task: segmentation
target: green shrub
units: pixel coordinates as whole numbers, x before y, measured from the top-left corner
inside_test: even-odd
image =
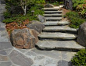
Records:
[[[64,4],[64,2],[60,2],[60,4]]]
[[[86,13],[86,0],[72,0],[73,2],[73,7],[75,10],[83,15]]]
[[[3,13],[5,18],[10,18],[11,16],[11,14],[7,11]]]
[[[73,4],[74,9],[75,8],[79,5],[82,4],[86,4],[86,0],[72,0]]]
[[[43,9],[42,11],[41,9],[45,6],[41,5],[35,5],[33,6],[32,6],[28,12],[28,14],[31,14],[31,11],[34,10],[34,16],[39,15],[37,14],[43,15],[44,13]]]
[[[17,4],[13,4],[14,0],[12,0],[12,3],[10,4],[11,1],[7,0],[6,3],[6,5],[7,11],[5,12],[4,13],[5,20],[2,21],[5,23],[10,23],[15,21],[20,24],[21,23],[25,20],[28,19],[31,21],[34,20],[38,20],[37,17],[37,15],[40,15],[38,14],[43,15],[44,13],[44,11],[42,9],[44,6],[40,4],[33,3],[29,3],[29,6],[27,8],[27,14],[25,16],[22,14],[14,14],[12,13],[11,15],[10,8],[11,5],[15,5]],[[45,0],[36,0],[39,1],[41,3],[45,3]],[[34,10],[34,14],[32,15],[31,11]]]
[[[86,49],[84,49],[78,52],[77,53],[73,58],[71,61],[73,65],[78,66],[86,66]]]
[[[51,4],[54,4],[52,5],[59,6],[59,2],[58,1]]]
[[[66,13],[66,17],[70,17],[71,16],[76,17],[80,17],[78,13],[76,12],[71,12],[73,11]]]
[[[36,3],[39,4],[45,4],[45,0],[36,0]]]
[[[8,19],[6,19],[2,21],[7,24],[15,21],[18,22],[19,21],[23,22],[24,20],[29,19],[27,16],[19,16],[21,17],[18,16],[16,17],[6,18]]]
[[[70,27],[75,28],[79,28],[79,26],[86,20],[75,17],[70,17],[70,23],[71,21]]]
[[[15,21],[11,18],[9,18],[2,21],[7,24],[12,22]]]
[[[75,28],[79,28],[80,25],[84,22],[85,22],[85,20],[81,18],[77,12],[71,12],[73,11],[66,13],[65,17],[67,17],[70,21],[71,22],[70,27]]]

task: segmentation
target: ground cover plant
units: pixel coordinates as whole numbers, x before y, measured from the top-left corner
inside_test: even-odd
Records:
[[[44,13],[45,12],[41,9],[45,6],[42,5],[45,3],[45,0],[25,0],[27,1],[23,0],[6,0],[6,12],[4,12],[4,17],[6,18],[2,21],[7,24],[6,25],[6,26],[8,33],[12,33],[10,32],[15,29],[19,29],[26,28],[26,26],[25,25],[29,23],[30,23],[30,21],[34,20],[38,20],[37,15],[40,15],[38,14],[43,15]]]
[[[83,18],[86,18],[86,0],[72,0],[73,2],[73,6],[74,10],[75,10],[80,13]]]
[[[77,53],[73,58],[71,61],[73,65],[78,66],[86,66],[86,49],[82,49],[84,50],[81,50],[78,52]]]
[[[84,22],[85,22],[85,18],[84,20],[77,12],[69,11],[71,12],[66,13],[65,17],[67,17],[71,23],[70,22],[70,27],[75,28],[79,28],[80,25]]]

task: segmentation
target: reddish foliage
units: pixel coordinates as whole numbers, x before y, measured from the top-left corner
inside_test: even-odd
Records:
[[[25,20],[21,26],[18,26],[18,23],[14,22],[7,24],[6,23],[6,28],[9,35],[10,37],[10,33],[15,29],[19,29],[28,28],[25,26],[31,22],[27,19],[28,20]]]

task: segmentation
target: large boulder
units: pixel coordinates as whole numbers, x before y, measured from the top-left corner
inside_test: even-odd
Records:
[[[10,38],[13,45],[14,46],[18,48],[25,49],[29,49],[35,47],[36,42],[37,43],[38,39],[37,35],[38,37],[39,33],[33,29],[23,28],[25,29],[16,29],[12,31],[11,36]]]
[[[82,24],[81,24],[78,31],[78,35],[77,42],[81,45],[86,47],[86,22]]]
[[[43,23],[44,22],[46,22],[46,20],[44,16],[40,15],[36,16],[38,17],[39,21]]]
[[[53,8],[55,6],[51,4],[47,4],[43,7],[48,8]]]
[[[28,24],[27,27],[31,29],[33,29],[40,33],[42,32],[42,31],[45,27],[45,25],[38,21],[32,21],[31,24]]]

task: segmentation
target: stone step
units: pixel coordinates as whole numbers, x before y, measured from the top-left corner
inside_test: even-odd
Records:
[[[43,8],[43,10],[48,11],[56,11],[60,9],[58,8]]]
[[[43,31],[54,32],[62,31],[67,32],[72,32],[77,33],[77,29],[71,28],[67,26],[48,26],[44,28]]]
[[[42,32],[39,36],[38,34],[39,39],[52,39],[65,40],[72,40],[76,39],[76,35],[72,34],[64,33],[57,32],[59,33],[52,33]]]
[[[46,26],[50,26],[61,25],[68,25],[70,23],[67,21],[47,21],[44,23],[42,23]]]
[[[52,17],[53,16],[54,17],[58,17],[63,15],[61,14],[44,14],[45,17]]]
[[[63,50],[80,50],[86,48],[80,45],[75,41],[71,40],[73,41],[57,41],[49,40],[45,40],[43,41],[38,41],[36,45],[37,46],[41,49],[49,49],[54,50],[52,49]]]
[[[62,11],[44,11],[45,14],[57,14],[55,13],[59,14],[57,13],[62,13]]]
[[[51,20],[61,20],[63,18],[61,17],[45,17],[46,21]]]

